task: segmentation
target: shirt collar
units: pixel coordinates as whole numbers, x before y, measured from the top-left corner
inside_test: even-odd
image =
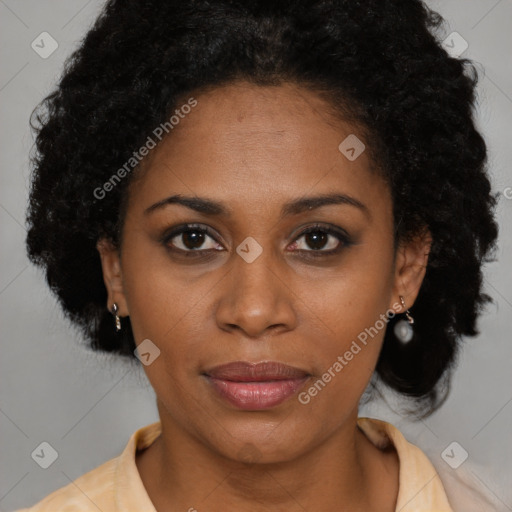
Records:
[[[440,479],[436,471],[424,453],[416,446],[408,442],[398,429],[389,423],[379,420],[368,418],[358,418],[357,423],[358,427],[375,446],[382,449],[392,445],[396,448],[399,459],[399,489],[396,512],[411,512],[421,510],[427,510],[431,512],[454,512],[450,506]],[[157,512],[148,495],[142,481],[135,462],[137,450],[142,450],[151,445],[161,432],[161,422],[159,421],[138,429],[132,434],[124,450],[118,458],[115,471],[115,499],[119,512],[141,511],[148,512]]]
[[[129,512],[133,511],[156,512],[155,508],[148,495],[141,478],[136,465],[136,452],[150,446],[153,442],[161,433],[161,422],[159,421],[138,429],[132,434],[124,450],[118,458],[116,467],[114,484],[115,488],[115,497],[117,509],[121,512]]]

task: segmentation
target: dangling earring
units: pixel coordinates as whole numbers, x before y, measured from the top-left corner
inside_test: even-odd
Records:
[[[408,309],[404,312],[407,320],[402,319],[397,322],[394,327],[394,331],[395,335],[401,343],[406,344],[410,342],[413,337],[413,330],[412,325],[414,322],[414,320],[410,313]],[[399,296],[402,306],[405,310],[406,308],[405,302],[403,296]]]
[[[114,315],[115,319],[115,328],[117,332],[121,330],[121,323],[120,318],[117,314],[117,313],[119,309],[117,303],[113,303],[111,310],[111,313]]]

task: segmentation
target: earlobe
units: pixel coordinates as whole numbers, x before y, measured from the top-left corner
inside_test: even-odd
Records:
[[[432,237],[429,230],[426,228],[414,237],[406,241],[400,243],[396,253],[394,284],[393,289],[393,301],[399,300],[399,296],[403,296],[408,309],[411,307],[416,299],[425,276],[432,242]]]
[[[100,256],[104,283],[106,287],[108,296],[106,307],[110,311],[115,302],[118,307],[118,316],[126,316],[129,314],[125,297],[122,272],[119,251],[114,245],[110,239],[102,238],[97,241],[96,247]]]

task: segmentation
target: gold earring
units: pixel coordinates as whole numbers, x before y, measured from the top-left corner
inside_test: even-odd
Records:
[[[117,314],[117,313],[119,309],[117,303],[113,303],[111,310],[111,313],[114,315],[115,319],[115,328],[117,332],[121,330],[121,323],[120,318]]]
[[[410,324],[414,324],[414,320],[410,313],[411,312],[408,309],[405,311],[405,315],[409,323]],[[403,296],[400,295],[399,297],[403,308],[406,309],[406,308],[405,302]]]

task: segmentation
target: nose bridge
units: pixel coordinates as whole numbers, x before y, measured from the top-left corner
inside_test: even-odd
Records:
[[[228,286],[224,289],[217,312],[217,320],[220,326],[232,328],[237,327],[244,331],[248,336],[260,336],[267,328],[279,326],[284,329],[293,327],[295,318],[292,301],[289,290],[284,283],[284,278],[278,275],[283,272],[283,266],[270,248],[261,247],[259,251],[253,240],[246,240],[240,244],[233,256],[232,267]],[[260,252],[254,259],[255,251]]]
[[[279,271],[270,248],[261,249],[260,254],[253,260],[245,256],[250,256],[258,249],[253,246],[254,242],[250,241],[244,242],[238,247],[236,256],[233,263],[233,291],[239,311],[248,314],[264,314],[266,310],[270,311],[278,300],[276,294],[280,293],[279,287],[276,281],[280,282],[276,275]],[[242,252],[249,249],[247,253]]]
[[[279,271],[270,249],[262,250],[260,255],[252,261],[244,259],[239,253],[235,258],[233,271],[236,289],[240,291],[243,297],[250,298],[253,303],[265,301],[266,303],[275,296],[278,287],[274,286]],[[240,245],[240,251],[246,248]]]

